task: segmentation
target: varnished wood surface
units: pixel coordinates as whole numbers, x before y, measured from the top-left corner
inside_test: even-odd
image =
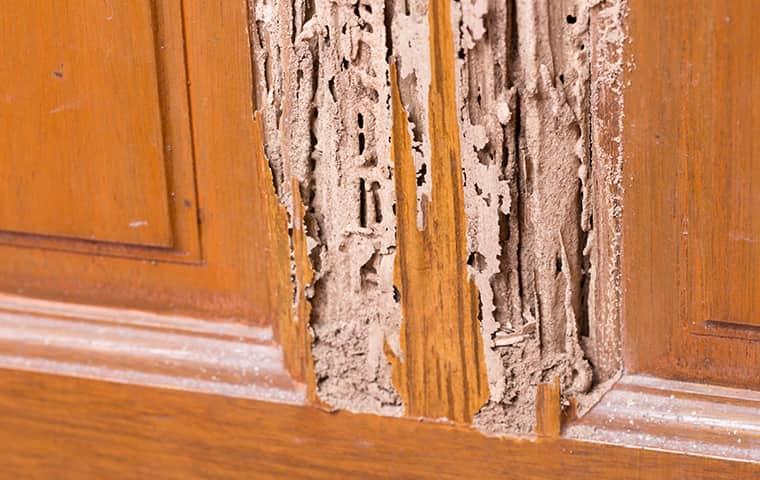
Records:
[[[488,438],[463,427],[345,413],[331,414],[312,408],[286,406],[245,400],[53,376],[0,370],[0,477],[38,479],[62,478],[165,479],[353,478],[510,479],[687,479],[740,480],[760,477],[760,465],[557,439],[536,441]]]
[[[541,437],[557,437],[560,435],[562,418],[561,413],[561,389],[559,376],[549,383],[542,383],[537,386],[536,399],[536,421],[535,434]]]
[[[5,183],[3,207],[27,222],[53,221],[47,228],[38,228],[32,233],[20,233],[0,224],[0,244],[31,248],[197,264],[200,258],[200,245],[184,43],[184,31],[181,4],[178,0],[101,3],[84,0],[70,0],[45,9],[32,2],[16,2],[2,14],[14,25],[2,32],[14,36],[7,44],[10,82],[0,87],[7,101],[2,113],[15,112],[22,131],[33,136],[34,156],[14,151],[26,137],[17,135],[17,125],[2,129],[11,139],[0,143],[0,181]],[[27,90],[37,84],[26,81],[26,70],[44,70],[53,56],[78,59],[64,70],[33,77],[43,85],[22,99],[12,92],[19,82]],[[167,240],[158,243],[136,237],[155,228],[155,214],[168,223]],[[44,109],[51,96],[77,96],[72,105],[64,102],[64,108]],[[139,156],[136,147],[141,141],[150,143],[155,157]],[[140,79],[153,85],[150,95],[134,96]],[[90,232],[79,237],[61,237],[60,224],[72,232]],[[46,55],[26,55],[27,39]],[[35,122],[41,108],[52,124]],[[57,263],[55,255],[47,255],[50,267]],[[115,32],[111,35],[100,35],[99,28]],[[12,122],[15,117],[4,115],[0,121]],[[140,42],[144,48],[130,48],[133,42]],[[140,192],[158,182],[150,192]],[[43,48],[34,42],[51,43]],[[131,235],[124,236],[122,230],[128,228]],[[113,34],[127,37],[123,42]],[[24,56],[18,64],[14,56]],[[142,178],[153,171],[151,179]]]
[[[254,324],[271,324],[273,313],[268,307],[270,291],[265,264],[269,248],[260,187],[265,181],[253,162],[255,145],[251,99],[252,81],[248,26],[248,6],[246,1],[164,0],[153,2],[143,1],[133,3],[152,5],[157,24],[157,56],[167,55],[150,74],[159,77],[160,99],[155,101],[165,110],[162,126],[173,149],[171,154],[182,153],[173,163],[191,167],[182,171],[181,184],[189,183],[191,190],[179,188],[174,179],[169,181],[169,198],[174,198],[182,211],[190,211],[190,223],[182,224],[200,234],[200,243],[178,245],[178,250],[134,248],[122,244],[115,250],[102,251],[99,246],[88,248],[68,243],[51,245],[36,237],[21,241],[0,234],[0,291],[47,299],[121,307]],[[121,32],[146,42],[154,29],[149,18],[141,23],[124,19]],[[130,2],[115,2],[115,14],[137,8]],[[83,188],[79,193],[85,202],[100,202]],[[109,2],[93,2],[93,12],[101,12]],[[174,228],[175,240],[186,237],[184,227]],[[192,135],[182,129],[191,124]],[[126,45],[118,53],[127,54]]]
[[[147,0],[108,3],[77,0],[58,1],[51,4],[17,0],[4,2],[0,14],[0,38],[3,48],[0,67],[0,230],[169,247],[173,242],[169,213],[157,71],[157,51],[151,2]]]
[[[690,26],[693,35],[684,47],[687,58],[694,59],[694,64],[681,66],[680,81],[685,102],[681,105],[681,142],[678,149],[682,153],[686,192],[679,192],[679,203],[684,201],[687,241],[683,246],[688,265],[688,319],[691,327],[704,333],[722,336],[748,334],[760,339],[760,217],[760,143],[755,139],[760,123],[760,54],[755,47],[760,39],[757,27],[760,16],[756,2],[723,2],[715,1],[704,7],[703,12],[696,12]]]
[[[626,59],[634,66],[626,78],[623,142],[625,155],[624,177],[625,181],[623,228],[623,318],[626,368],[633,372],[644,372],[659,376],[760,389],[760,343],[753,336],[757,331],[758,253],[752,239],[757,234],[756,181],[759,175],[755,124],[760,101],[756,72],[760,67],[755,46],[757,7],[753,1],[672,1],[666,9],[653,9],[647,0],[630,0],[627,19],[630,41],[626,46]]]
[[[418,229],[416,178],[408,119],[400,94],[395,64],[391,66],[391,81],[393,121],[391,138],[397,200],[398,248],[395,259],[395,283],[399,293],[403,320],[400,335],[401,355],[396,356],[387,349],[393,370],[393,381],[404,402],[406,413],[411,416],[444,417],[460,422],[468,422],[488,399],[488,387],[479,320],[480,303],[477,288],[467,269],[466,219],[465,215],[459,132],[456,107],[455,70],[450,8],[447,2],[432,2],[429,11],[430,35],[431,81],[428,107],[430,128],[432,192],[422,207],[423,229]]]

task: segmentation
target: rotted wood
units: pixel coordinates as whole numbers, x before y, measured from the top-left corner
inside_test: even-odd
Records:
[[[417,225],[416,177],[412,154],[408,118],[399,91],[396,65],[391,65],[392,113],[392,157],[394,163],[397,201],[398,243],[395,270],[395,282],[400,295],[402,315],[400,356],[389,353],[393,369],[393,381],[404,402],[406,414],[412,416],[445,417],[458,422],[468,422],[488,399],[488,385],[479,320],[479,293],[467,270],[467,248],[459,132],[456,109],[455,58],[448,2],[432,2],[429,6],[431,65],[431,82],[429,94],[432,193],[429,202],[423,203],[424,227],[420,230]]]
[[[270,291],[268,310],[279,342],[282,348],[287,368],[295,381],[306,383],[309,400],[316,402],[316,392],[311,351],[312,340],[309,328],[311,306],[306,296],[306,288],[313,280],[313,272],[307,248],[303,222],[303,212],[304,208],[297,181],[293,179],[294,211],[292,234],[289,236],[289,225],[287,211],[279,201],[274,190],[271,170],[264,151],[261,118],[256,114],[253,121],[255,151],[254,160],[262,182],[260,186],[261,204],[266,213],[267,224],[265,229],[268,236],[266,247],[267,276],[265,280]],[[294,285],[291,269],[291,237],[293,244],[295,271]]]

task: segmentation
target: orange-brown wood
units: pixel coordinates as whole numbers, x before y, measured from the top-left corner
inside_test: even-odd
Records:
[[[760,62],[754,43],[758,11],[753,1],[672,2],[667,9],[654,8],[644,0],[630,0],[628,17],[631,41],[627,47],[627,57],[635,66],[627,77],[630,82],[625,94],[624,148],[625,152],[625,210],[623,219],[624,331],[627,369],[661,376],[760,389],[760,350],[757,303],[760,256],[753,239],[758,233],[755,186],[760,170],[760,152],[754,138],[760,103],[760,89],[757,85]]]
[[[0,230],[159,246],[172,246],[157,72],[158,68],[153,12],[149,1],[101,3],[66,0],[50,5],[25,1],[7,1],[0,12],[0,38],[4,53],[0,61],[1,102],[0,107]]]
[[[536,424],[535,431],[538,436],[543,437],[558,437],[561,430],[562,411],[560,401],[561,386],[559,377],[556,377],[552,382],[539,384],[536,393]]]
[[[173,199],[181,210],[190,211],[189,218],[172,211],[174,241],[200,235],[197,249],[189,241],[171,248],[152,248],[122,244],[107,248],[64,239],[54,244],[39,236],[25,237],[23,242],[9,234],[0,234],[0,291],[45,298],[121,307],[260,324],[271,322],[265,260],[267,250],[266,211],[261,208],[261,188],[268,186],[255,165],[250,48],[247,31],[248,11],[245,0],[216,3],[199,0],[158,0],[133,3],[153,6],[150,15],[128,1],[114,3],[114,15],[130,11],[139,21],[116,17],[120,31],[103,24],[104,32],[114,32],[107,39],[116,55],[147,66],[152,61],[152,82],[158,77],[159,93],[149,111],[161,111],[159,126],[153,114],[139,118],[145,128],[163,130],[166,157],[173,176],[167,183],[168,193],[146,199],[150,206]],[[83,203],[104,203],[97,195],[115,184],[77,189]],[[75,231],[86,231],[92,223],[107,229],[109,222],[71,216],[65,217]],[[109,2],[99,2],[83,17],[106,15]],[[129,71],[123,82],[146,83],[147,73]],[[100,102],[103,91],[87,91],[80,85],[85,102]],[[91,56],[88,73],[105,69],[103,57]],[[76,82],[82,71],[64,70],[63,80]],[[56,192],[47,197],[43,191],[38,201],[52,207]],[[129,37],[141,47],[130,52],[128,44],[116,41]],[[79,161],[68,149],[67,156],[60,161],[72,166]],[[7,166],[8,144],[1,144],[2,166]],[[116,153],[123,147],[112,137],[108,147]],[[139,106],[147,106],[147,98],[128,98]],[[102,238],[123,238],[117,228]],[[80,24],[70,19],[58,26],[74,28]],[[91,39],[97,31],[83,30],[82,39]],[[19,174],[4,173],[7,181],[15,182]],[[33,195],[36,191],[20,190],[15,195]],[[30,112],[37,112],[41,107],[30,101]],[[114,210],[114,223],[124,216]],[[44,60],[47,56],[30,55],[30,59]],[[8,34],[26,38],[29,32]],[[62,178],[59,190],[64,189],[68,180]],[[117,114],[110,124],[123,122]],[[150,39],[158,53],[147,47]],[[127,68],[116,63],[117,73]],[[107,85],[108,76],[97,84]],[[34,9],[32,4],[24,3],[26,9]],[[192,123],[192,135],[185,129]],[[136,163],[149,161],[134,157]],[[140,113],[135,106],[130,115]],[[20,10],[26,16],[33,10]]]
[[[675,479],[748,480],[760,477],[760,464],[739,462],[562,439],[525,440],[488,438],[468,428],[400,419],[345,413],[331,414],[312,408],[296,407],[201,394],[0,370],[0,476],[7,478],[64,478],[176,479],[211,478],[236,479],[293,478],[330,479],[342,478],[521,479]]]
[[[269,329],[240,325],[240,321],[276,327],[290,373],[314,392],[306,288],[314,281],[303,231],[303,203],[296,182],[291,236],[286,212],[277,200],[263,147],[260,122],[253,116],[247,2],[150,1],[157,52],[158,108],[164,145],[166,193],[151,196],[151,202],[169,202],[171,246],[153,247],[151,238],[130,241],[116,226],[88,240],[60,238],[64,235],[87,236],[88,219],[79,219],[69,235],[52,228],[33,234],[0,233],[0,290],[117,306],[109,309],[0,295],[0,366],[24,371],[0,370],[0,476],[12,478],[652,478],[759,478],[760,464],[714,459],[721,451],[681,449],[702,457],[560,438],[559,383],[539,386],[537,405],[539,440],[488,438],[466,427],[342,413],[331,415],[312,408],[270,404],[249,400],[265,398],[292,403],[303,402],[303,388],[285,375],[280,351],[271,342]],[[747,384],[758,358],[744,335],[715,336],[683,321],[693,298],[684,295],[694,248],[705,248],[705,237],[679,242],[678,212],[689,213],[688,181],[715,182],[723,170],[709,171],[702,163],[666,162],[670,151],[683,152],[678,134],[693,117],[684,96],[663,102],[660,117],[652,119],[651,106],[670,91],[681,56],[650,39],[652,30],[675,46],[704,26],[690,15],[716,12],[681,5],[677,15],[631,0],[635,51],[640,70],[629,94],[626,133],[631,156],[626,253],[626,337],[631,366],[664,374]],[[392,67],[393,147],[399,218],[399,244],[396,273],[404,317],[399,358],[391,354],[395,380],[410,414],[467,421],[488,398],[478,317],[478,294],[467,273],[460,151],[455,99],[453,35],[448,2],[429,3],[432,53],[430,103],[433,194],[424,208],[425,228],[417,230],[416,190],[407,117]],[[627,376],[578,427],[597,429],[614,412],[627,412],[627,419],[613,418],[593,441],[627,443],[614,436],[623,431],[633,444],[669,448],[636,440],[638,434],[673,441],[686,434],[700,447],[725,447],[732,422],[739,422],[741,438],[758,442],[753,422],[756,400],[742,392],[659,383]],[[124,306],[207,317],[211,321],[125,310]],[[703,263],[736,266],[710,248]],[[751,193],[747,187],[729,200],[743,207]],[[754,304],[744,298],[736,304],[750,312]],[[135,39],[150,37],[133,23]],[[733,118],[718,107],[716,119]],[[192,141],[184,122],[192,118]],[[644,407],[636,410],[629,402],[641,400]],[[164,389],[110,382],[155,385]],[[655,408],[671,408],[670,417]],[[697,207],[707,199],[694,197]]]
[[[406,413],[411,416],[444,417],[460,422],[467,422],[489,398],[479,319],[479,293],[467,269],[466,221],[464,209],[460,144],[456,110],[455,58],[448,2],[432,2],[429,7],[431,62],[431,82],[429,94],[429,125],[431,152],[432,196],[423,206],[424,227],[420,231],[417,226],[416,180],[407,115],[400,96],[395,64],[391,69],[392,109],[392,154],[396,187],[398,228],[395,274],[403,318],[401,328],[401,357],[389,354],[393,367],[393,381],[403,399]]]
[[[685,258],[688,263],[688,319],[695,330],[722,336],[754,332],[760,340],[760,218],[756,211],[760,201],[760,144],[755,141],[754,134],[760,126],[760,83],[755,79],[760,73],[760,54],[754,46],[760,41],[760,33],[756,27],[760,17],[755,2],[713,2],[689,27],[705,34],[695,35],[687,44],[686,55],[701,63],[681,70],[684,98],[681,114],[683,119],[680,148],[686,180],[684,186],[687,190],[678,194],[687,202]]]
[[[28,2],[10,2],[0,15],[5,55],[0,62],[2,103],[0,109],[0,243],[41,248],[177,261],[197,261],[200,253],[198,232],[181,6],[177,0],[92,5],[81,1],[60,2],[50,8]]]
[[[288,343],[283,343],[284,347],[290,356],[294,357],[291,363],[299,362],[300,369],[295,371],[296,378],[306,383],[310,400],[317,402],[313,362],[311,351],[312,338],[309,325],[311,320],[311,304],[307,294],[307,289],[313,287],[314,273],[307,243],[304,219],[305,208],[298,179],[292,178],[293,209],[294,213],[293,220],[292,235],[293,253],[295,265],[295,302],[293,315],[290,321],[294,324],[290,327],[293,331],[292,340]]]

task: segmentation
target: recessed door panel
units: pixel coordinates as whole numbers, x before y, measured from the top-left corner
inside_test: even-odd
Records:
[[[684,153],[687,165],[688,189],[682,193],[688,197],[687,245],[689,289],[689,319],[694,329],[706,334],[729,335],[751,335],[754,326],[760,334],[760,143],[756,138],[760,122],[760,54],[754,46],[760,39],[756,23],[758,17],[742,10],[741,5],[717,1],[711,15],[695,17],[694,34],[688,41],[688,62],[682,72],[688,122],[683,123]]]
[[[623,319],[626,370],[679,379],[760,389],[760,194],[760,144],[756,138],[760,120],[760,54],[758,50],[760,11],[752,0],[672,1],[667,9],[652,9],[647,0],[630,0],[629,33],[632,39],[625,61],[631,68],[626,77],[623,138],[625,183],[622,245]]]
[[[39,235],[168,247],[173,243],[162,127],[154,11],[149,0],[103,2],[76,0],[41,2],[14,0],[2,3],[0,17],[0,146],[0,230]]]
[[[273,188],[256,161],[261,145],[253,119],[250,41],[247,30],[247,1],[239,0],[210,3],[200,0],[65,0],[50,2],[11,0],[0,5],[0,172],[0,292],[29,297],[255,324],[269,323],[266,265],[269,220],[259,201],[264,190]],[[80,95],[87,102],[51,115],[71,115],[71,121],[50,120],[51,92],[40,85],[74,82],[65,92]],[[11,90],[25,93],[30,115],[22,105],[7,100]],[[25,84],[26,72],[45,77]],[[24,126],[26,138],[13,131]]]

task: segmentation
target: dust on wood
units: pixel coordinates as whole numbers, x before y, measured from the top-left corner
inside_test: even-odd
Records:
[[[392,110],[392,156],[394,164],[397,200],[398,242],[395,270],[403,317],[400,336],[401,356],[396,356],[387,349],[393,368],[394,383],[404,401],[406,412],[410,416],[446,417],[457,422],[468,422],[488,399],[488,386],[479,321],[480,303],[478,291],[467,270],[467,246],[459,130],[456,108],[455,58],[448,2],[432,2],[429,6],[431,73],[429,108],[432,189],[430,201],[423,204],[424,225],[420,231],[417,226],[416,181],[407,113],[401,100],[395,64],[391,68]]]
[[[293,232],[292,237],[295,266],[295,286],[291,279],[290,253],[291,249],[287,213],[285,207],[279,203],[273,185],[272,173],[264,151],[261,120],[258,112],[253,119],[253,143],[255,147],[254,159],[262,184],[260,185],[261,207],[268,213],[264,216],[269,224],[265,226],[269,238],[266,244],[269,251],[262,253],[268,263],[266,279],[262,279],[270,290],[268,311],[273,318],[273,323],[283,350],[286,367],[295,380],[306,383],[308,399],[314,403],[316,399],[311,348],[312,339],[309,330],[309,322],[311,306],[306,296],[306,288],[313,281],[313,272],[308,254],[303,227],[303,204],[297,182],[293,180],[294,204]]]

